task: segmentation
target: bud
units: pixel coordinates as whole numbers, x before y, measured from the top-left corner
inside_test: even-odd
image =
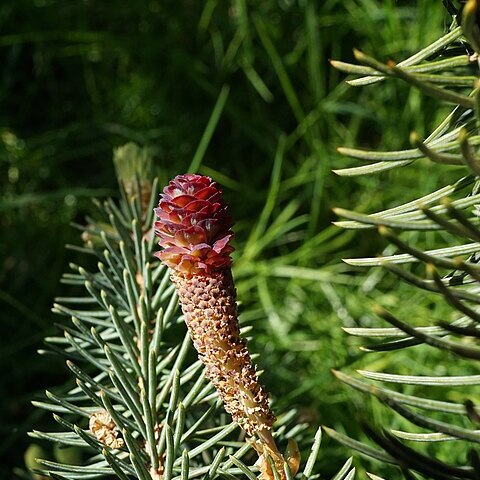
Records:
[[[113,160],[118,178],[122,185],[129,200],[136,195],[140,195],[140,202],[143,214],[147,210],[152,190],[153,168],[153,161],[151,152],[146,148],[141,147],[131,142],[114,149]]]
[[[111,448],[119,449],[124,446],[124,442],[116,425],[109,413],[105,410],[100,410],[100,411],[92,413],[89,419],[89,431],[102,443]]]

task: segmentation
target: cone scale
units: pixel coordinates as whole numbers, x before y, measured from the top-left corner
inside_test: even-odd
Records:
[[[215,386],[224,404],[225,409],[252,439],[250,441],[260,456],[258,464],[264,478],[273,478],[273,473],[267,460],[270,456],[281,477],[285,477],[283,464],[287,462],[294,475],[298,467],[298,453],[293,452],[285,459],[276,446],[271,432],[275,418],[269,404],[268,395],[260,383],[246,345],[246,341],[241,337],[237,315],[236,292],[231,272],[231,255],[233,248],[230,244],[233,234],[233,223],[219,187],[210,177],[190,174],[176,176],[162,192],[156,212],[155,232],[163,249],[155,255],[172,270],[171,278],[176,288],[189,332],[200,359],[205,366],[206,376]]]

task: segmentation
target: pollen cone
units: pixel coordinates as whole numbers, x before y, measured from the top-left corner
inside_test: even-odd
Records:
[[[233,248],[230,244],[233,234],[231,228],[233,224],[219,186],[208,177],[190,174],[176,176],[163,191],[156,212],[155,232],[163,249],[155,254],[172,270],[172,280],[177,290],[182,308],[192,341],[206,369],[206,375],[218,391],[226,410],[248,435],[258,439],[250,441],[260,456],[258,464],[264,478],[273,479],[273,473],[266,459],[269,455],[280,475],[284,478],[284,457],[278,450],[272,436],[271,430],[275,418],[270,408],[267,394],[259,381],[244,339],[240,335],[237,313],[235,288],[231,272],[231,255]],[[288,463],[294,474],[298,468],[298,458],[289,457]]]

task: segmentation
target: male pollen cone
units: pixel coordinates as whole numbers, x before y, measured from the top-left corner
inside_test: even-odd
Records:
[[[271,477],[271,470],[264,457],[270,454],[279,471],[283,472],[284,457],[278,451],[270,431],[275,418],[269,406],[268,396],[260,384],[244,340],[240,335],[237,313],[235,288],[231,272],[231,254],[234,249],[229,243],[233,236],[231,228],[233,224],[220,188],[210,177],[192,174],[176,176],[164,189],[155,212],[157,216],[155,232],[163,249],[155,254],[172,270],[172,280],[176,287],[189,332],[200,358],[206,367],[206,374],[218,391],[224,403],[225,408],[250,436],[257,435],[259,442],[254,445],[261,455],[260,467],[266,477]]]

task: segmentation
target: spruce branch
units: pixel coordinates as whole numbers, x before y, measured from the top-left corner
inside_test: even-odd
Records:
[[[365,339],[367,344],[360,348],[368,352],[394,352],[416,348],[435,349],[439,360],[446,372],[459,365],[460,358],[466,374],[426,375],[414,369],[410,374],[389,373],[366,370],[357,371],[364,379],[341,372],[333,372],[340,381],[361,392],[375,397],[397,414],[426,431],[413,431],[380,429],[369,422],[364,424],[365,433],[382,449],[380,453],[369,445],[329,429],[324,429],[328,435],[366,456],[397,465],[406,478],[413,478],[414,472],[425,478],[447,479],[478,478],[478,457],[474,444],[479,442],[478,432],[471,420],[479,415],[471,402],[468,388],[479,384],[479,376],[474,374],[479,356],[478,332],[480,293],[478,262],[480,231],[478,224],[478,95],[478,27],[479,9],[477,0],[468,0],[462,12],[461,26],[454,25],[446,35],[406,61],[384,63],[356,51],[355,56],[360,66],[335,61],[333,65],[350,74],[369,76],[348,81],[353,85],[364,85],[394,78],[401,79],[425,94],[453,104],[453,110],[423,142],[415,132],[409,137],[413,148],[389,152],[370,151],[353,148],[339,148],[340,153],[368,164],[337,170],[336,174],[349,176],[376,173],[410,165],[422,158],[430,159],[438,169],[452,164],[464,176],[456,182],[401,205],[371,214],[340,208],[333,210],[342,220],[334,223],[344,228],[355,229],[377,228],[382,237],[393,247],[394,254],[382,255],[376,258],[352,258],[344,260],[348,265],[380,267],[410,285],[413,291],[437,294],[432,301],[442,304],[446,318],[434,319],[428,314],[416,319],[405,319],[403,312],[393,313],[380,306],[373,308],[378,317],[391,325],[348,328],[345,332]],[[407,446],[404,441],[441,443],[446,441],[458,443],[471,452],[461,465],[441,460],[432,449],[427,456],[414,447]],[[452,43],[462,35],[467,38],[476,54],[429,61],[423,52],[436,52],[440,45],[446,57],[455,48]],[[436,248],[426,249],[420,240],[427,235],[437,239]],[[445,390],[456,394],[456,402],[447,401]],[[411,265],[419,263],[425,266],[423,270]],[[465,79],[473,73],[469,84]],[[377,383],[393,385],[387,388]],[[401,390],[410,385],[408,392]]]
[[[221,317],[210,323],[204,321],[205,332],[192,335],[196,346],[222,347],[223,371],[235,375],[224,380],[224,394],[234,391],[242,382],[246,410],[239,398],[227,397],[243,425],[259,437],[245,442],[245,434],[223,411],[218,393],[209,381],[215,361],[207,366],[193,354],[191,338],[184,325],[184,318],[192,326],[192,315],[203,312],[205,305],[193,302],[183,316],[178,310],[179,294],[169,278],[173,273],[176,286],[189,289],[185,282],[193,277],[178,275],[153,258],[155,245],[153,206],[157,203],[157,181],[151,179],[151,155],[137,146],[130,144],[116,150],[114,154],[121,192],[120,201],[93,202],[98,213],[81,228],[83,247],[71,247],[88,258],[84,265],[70,264],[71,272],[64,275],[62,282],[77,290],[74,297],[57,297],[52,311],[71,321],[60,327],[63,333],[46,338],[47,347],[40,353],[57,355],[64,359],[73,378],[68,385],[46,392],[45,398],[33,401],[34,405],[52,413],[58,428],[54,431],[34,431],[29,434],[35,438],[82,450],[84,462],[76,465],[39,459],[42,474],[52,478],[85,480],[95,478],[108,478],[152,480],[186,480],[202,477],[214,480],[219,477],[232,479],[264,477],[291,480],[297,474],[306,480],[314,475],[314,468],[320,452],[320,430],[310,443],[305,437],[305,424],[296,425],[296,413],[293,409],[280,413],[274,435],[271,429],[274,419],[266,396],[247,350],[245,336],[252,328],[247,326],[240,329],[237,322],[235,292],[229,270],[222,272],[213,288],[200,280],[198,286],[205,290],[193,292],[201,297],[215,293],[214,305],[207,308],[231,312],[225,324]],[[227,240],[219,243],[220,263],[210,253],[205,265],[224,265],[231,250]],[[291,437],[295,425],[295,437],[304,446],[313,446],[302,472],[297,444]],[[338,479],[353,478],[354,468],[348,463],[339,473]],[[217,326],[223,328],[230,337],[218,342]],[[281,442],[288,445],[284,456],[276,448]],[[252,467],[255,449],[263,457]],[[180,298],[185,309],[186,299],[179,288]],[[228,349],[232,342],[237,342],[235,353]],[[186,261],[187,271],[196,264]],[[219,285],[226,288],[220,293],[214,288]],[[215,221],[207,224],[215,229]]]

